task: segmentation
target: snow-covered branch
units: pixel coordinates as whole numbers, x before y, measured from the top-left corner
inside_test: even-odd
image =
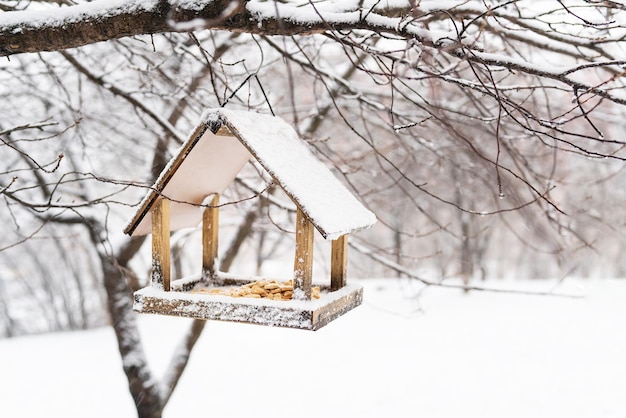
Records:
[[[0,55],[7,56],[18,53],[60,50],[122,37],[170,32],[186,32],[207,29],[270,35],[305,35],[324,32],[367,31],[398,39],[412,40],[417,45],[453,55],[460,59],[557,80],[579,91],[584,90],[624,105],[626,99],[570,77],[571,68],[551,66],[544,61],[534,63],[502,52],[493,39],[488,41],[483,33],[488,32],[506,41],[523,43],[541,51],[560,54],[583,62],[609,69],[617,78],[626,62],[613,59],[615,47],[626,34],[626,29],[610,20],[606,26],[578,29],[578,25],[561,23],[557,19],[571,15],[571,9],[530,13],[531,5],[523,1],[499,3],[489,6],[488,2],[460,1],[437,2],[379,1],[344,2],[328,1],[312,2],[308,1],[214,0],[194,1],[186,0],[170,1],[160,0],[104,1],[100,0],[68,7],[46,8],[9,12],[0,15]],[[582,9],[592,14],[595,8]]]
[[[347,9],[338,7],[334,2],[305,3],[261,1],[214,0],[196,1],[163,1],[155,0],[109,1],[101,0],[65,8],[8,12],[0,16],[0,55],[6,56],[19,53],[60,50],[128,36],[145,35],[167,32],[185,32],[202,29],[226,30],[271,35],[311,34],[328,30],[361,29],[407,33],[417,38],[424,44],[432,45],[438,42],[436,38],[450,35],[445,33],[438,34],[409,25],[400,17],[389,18],[354,5]],[[404,9],[407,13],[410,9],[407,2]],[[326,4],[333,5],[326,9]]]

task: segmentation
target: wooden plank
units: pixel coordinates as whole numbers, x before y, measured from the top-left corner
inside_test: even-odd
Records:
[[[229,298],[221,295],[198,294],[183,292],[157,292],[151,287],[145,288],[135,292],[133,310],[140,313],[158,314],[199,319],[238,322],[277,327],[283,327],[307,330],[317,330],[363,303],[363,287],[355,285],[348,285],[339,291],[322,294],[322,299],[307,301],[278,301],[263,299]],[[173,287],[177,287],[174,282]]]
[[[294,299],[305,300],[311,300],[312,273],[314,242],[314,226],[298,206],[296,218],[296,237],[294,267]]]
[[[220,136],[233,136],[229,128],[224,125],[221,125],[217,132],[215,132],[215,135]]]
[[[312,312],[312,330],[316,330],[324,326],[358,306],[361,305],[363,298],[363,288],[360,286],[353,286],[348,289],[347,287],[343,287],[349,291],[347,292],[337,292],[333,293],[330,302]],[[342,295],[335,296],[339,293],[345,293]]]
[[[346,285],[347,269],[347,265],[348,257],[347,259],[348,247],[348,235],[346,234],[332,241],[331,246],[331,291],[338,290]]]
[[[153,286],[166,291],[170,291],[170,201],[161,197],[153,207],[152,212],[152,267],[151,278]]]
[[[203,250],[202,263],[202,273],[204,277],[214,277],[217,270],[218,242],[219,220],[219,194],[215,194],[210,202],[210,206],[204,209],[202,223],[202,246]]]

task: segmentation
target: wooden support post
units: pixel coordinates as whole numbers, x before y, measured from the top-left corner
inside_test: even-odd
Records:
[[[203,251],[202,260],[202,274],[204,278],[211,278],[215,276],[218,268],[217,264],[218,246],[219,216],[219,194],[215,194],[210,202],[210,206],[204,209],[202,221],[202,247]]]
[[[348,242],[348,236],[346,233],[335,240],[332,240],[331,249],[331,291],[338,290],[346,285]]]
[[[152,285],[157,288],[166,291],[170,291],[170,201],[164,198],[159,198],[152,210],[152,268],[151,277]]]
[[[294,287],[293,298],[301,300],[311,300],[312,272],[314,241],[314,226],[298,207],[296,219],[296,238],[294,266],[294,279],[293,283]]]

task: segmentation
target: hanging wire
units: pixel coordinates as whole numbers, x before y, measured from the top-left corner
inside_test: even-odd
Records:
[[[272,107],[260,80],[256,72],[248,75],[244,81],[238,86],[224,102],[221,106],[222,108],[226,106],[229,102],[238,92],[244,85],[249,82],[251,78],[255,79],[260,89],[267,104],[269,109],[272,116],[276,116],[274,112]]]

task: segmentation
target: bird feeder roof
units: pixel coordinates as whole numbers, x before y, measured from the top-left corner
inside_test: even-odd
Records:
[[[139,206],[124,232],[130,235],[143,235],[151,232],[151,210],[160,195],[170,200],[170,230],[197,226],[202,218],[202,206],[212,194],[221,193],[232,183],[250,157],[255,159],[303,212],[325,239],[335,239],[339,236],[372,226],[376,220],[375,215],[363,206],[323,163],[315,157],[307,145],[287,123],[278,117],[246,111],[220,109],[207,110],[192,134],[164,169]]]

